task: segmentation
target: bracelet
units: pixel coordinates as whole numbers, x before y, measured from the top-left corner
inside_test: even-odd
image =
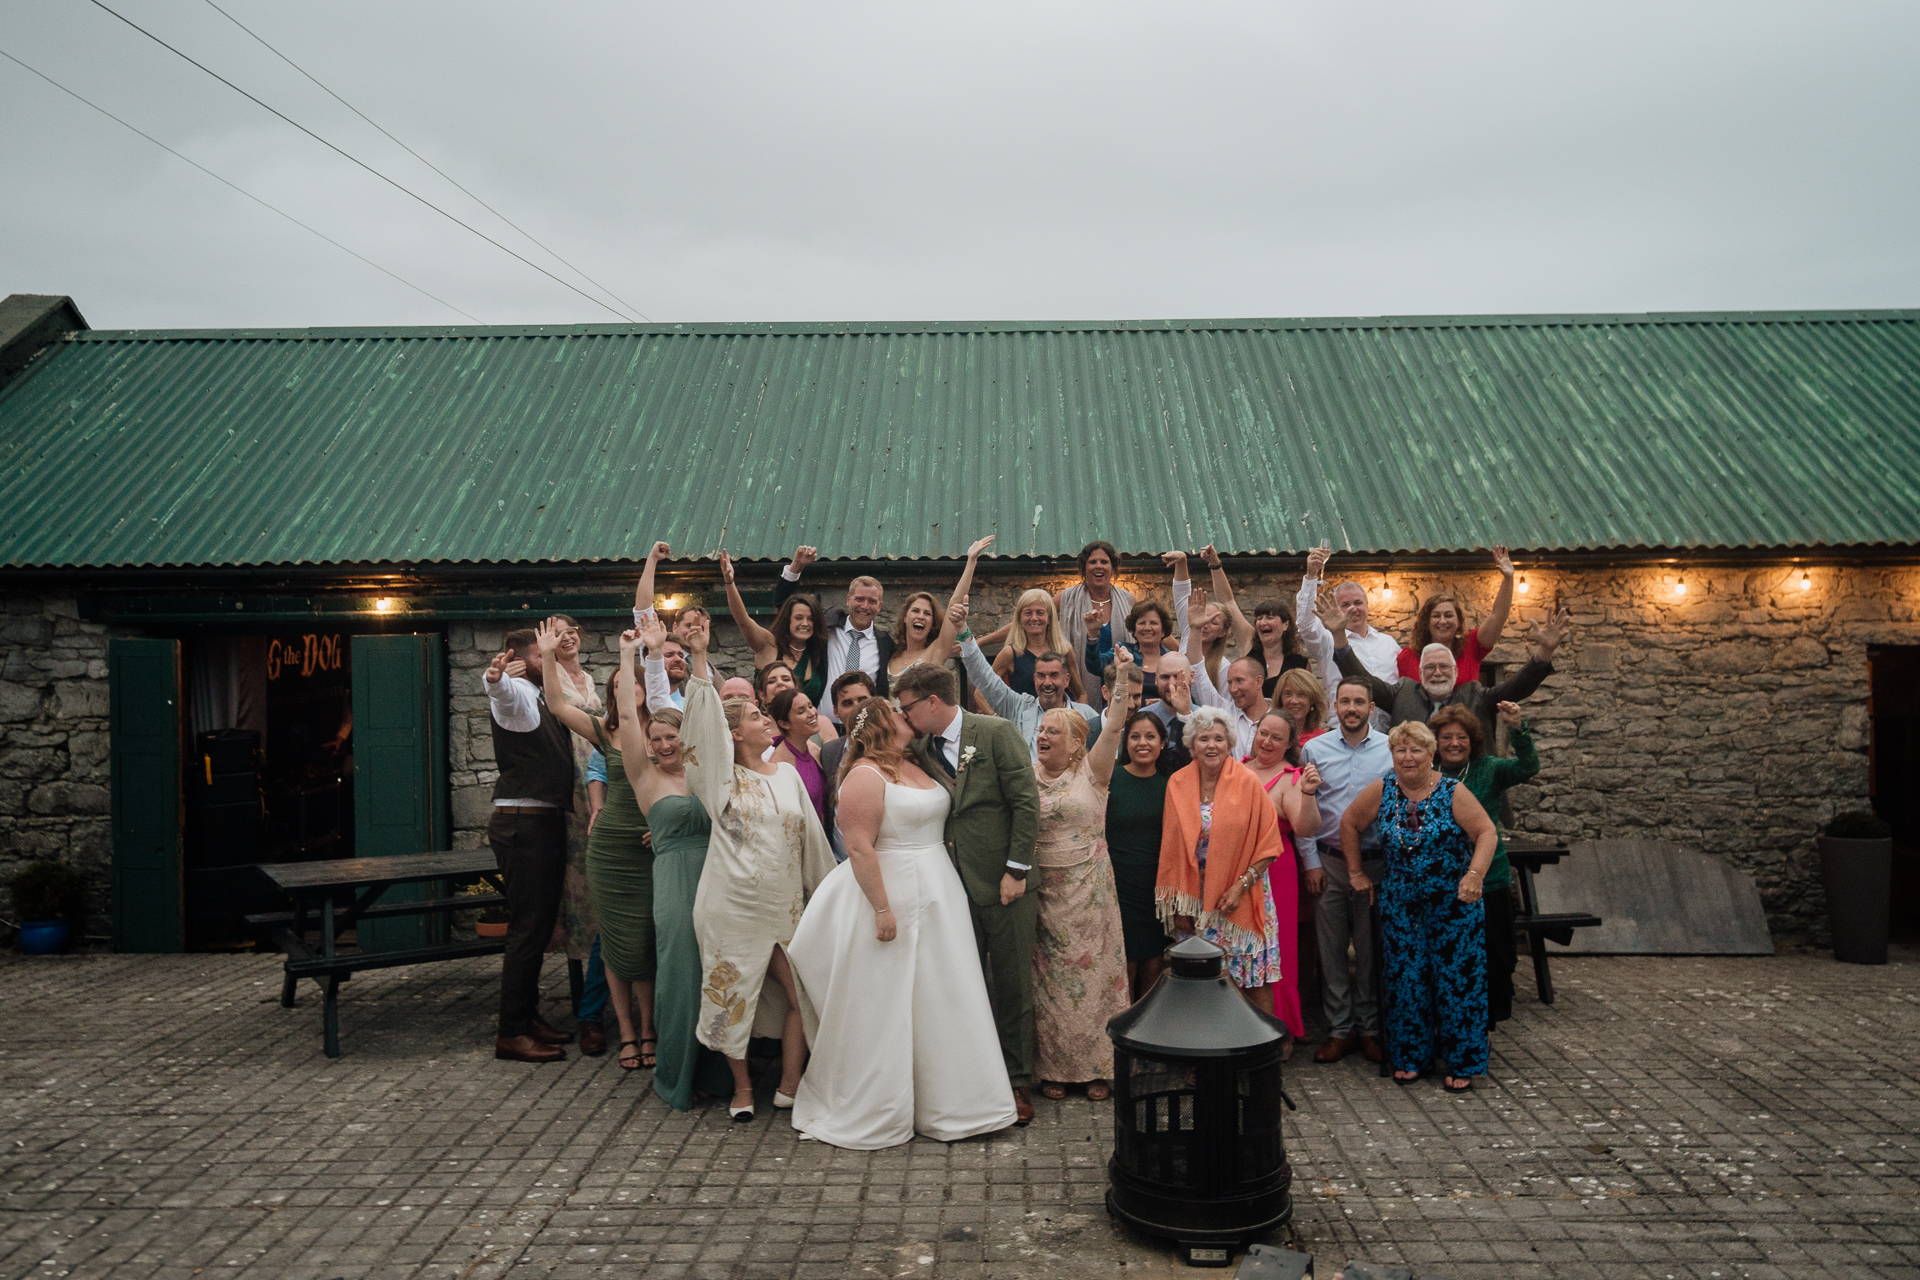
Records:
[[[956,638],[959,641],[964,642],[974,638],[970,626],[957,633]]]
[[[876,914],[891,914],[890,907],[881,907],[875,909]]]

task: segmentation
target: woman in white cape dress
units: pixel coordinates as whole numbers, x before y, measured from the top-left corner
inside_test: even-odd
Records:
[[[807,1137],[847,1149],[874,1150],[906,1143],[916,1134],[952,1142],[1014,1125],[1016,1111],[988,998],[965,891],[943,843],[950,796],[905,754],[914,734],[904,718],[882,699],[871,699],[855,719],[840,776],[838,816],[850,858],[824,878],[788,947],[812,1055],[793,1108],[793,1126]]]

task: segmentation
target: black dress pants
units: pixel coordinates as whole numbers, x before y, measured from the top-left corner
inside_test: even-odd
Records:
[[[1517,947],[1514,926],[1515,911],[1512,886],[1488,890],[1484,896],[1489,1024],[1489,1031],[1498,1023],[1512,1018]]]
[[[503,875],[510,918],[502,967],[498,1036],[506,1039],[527,1033],[537,1012],[540,974],[544,952],[552,934],[562,902],[567,852],[566,814],[560,810],[521,812],[496,809],[488,826],[488,839]]]

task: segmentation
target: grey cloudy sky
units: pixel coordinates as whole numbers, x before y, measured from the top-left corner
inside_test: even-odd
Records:
[[[220,0],[224,7],[360,108],[654,320],[1058,319],[1920,306],[1920,6],[1913,3],[1300,4],[529,4]],[[1,60],[6,199],[0,201],[0,292],[70,293],[96,328],[464,323],[460,316],[310,236]],[[424,209],[82,0],[4,0],[1,48],[486,323],[600,322],[617,318]],[[421,194],[545,263],[545,257],[248,39],[202,0],[107,0],[113,7]]]

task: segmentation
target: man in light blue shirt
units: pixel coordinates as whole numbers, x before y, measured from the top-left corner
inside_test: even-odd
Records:
[[[1375,982],[1376,949],[1371,926],[1369,893],[1353,893],[1339,834],[1342,815],[1363,787],[1392,772],[1393,762],[1386,735],[1370,723],[1375,704],[1367,682],[1349,677],[1338,684],[1334,706],[1339,728],[1308,741],[1302,756],[1319,771],[1322,782],[1316,797],[1321,817],[1317,850],[1301,849],[1309,888],[1315,895],[1314,915],[1319,951],[1323,1007],[1330,1026],[1330,1038],[1314,1056],[1316,1062],[1335,1062],[1358,1046],[1369,1061],[1380,1061],[1379,1014]],[[1382,871],[1377,833],[1370,826],[1362,835],[1362,870],[1378,884]],[[1354,971],[1349,979],[1347,953],[1351,941]]]

